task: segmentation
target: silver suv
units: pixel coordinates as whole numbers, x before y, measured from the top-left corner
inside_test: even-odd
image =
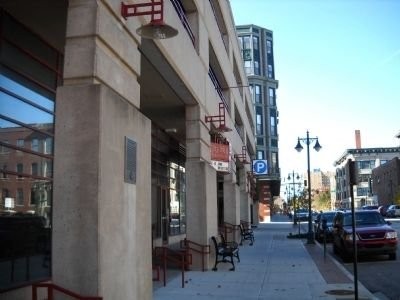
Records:
[[[389,217],[396,217],[400,216],[400,205],[390,205],[387,210],[386,212],[386,216]]]

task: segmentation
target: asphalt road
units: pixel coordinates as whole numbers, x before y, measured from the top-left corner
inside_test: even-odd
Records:
[[[365,258],[359,258],[357,265],[358,280],[371,292],[374,294],[381,293],[389,299],[396,300],[400,300],[400,247],[398,247],[397,254],[397,260],[393,261],[389,261],[387,256],[376,256]],[[332,248],[331,244],[327,244],[327,251],[351,273],[354,274],[354,267],[353,263],[344,263],[340,257],[333,254]],[[392,227],[398,232],[400,238],[400,219],[389,219],[392,223]]]

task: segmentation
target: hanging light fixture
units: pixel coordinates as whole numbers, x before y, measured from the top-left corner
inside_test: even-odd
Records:
[[[126,20],[127,17],[144,15],[151,15],[151,21],[147,24],[140,27],[136,30],[137,34],[143,38],[152,39],[165,39],[173,37],[177,35],[178,31],[174,28],[166,24],[163,19],[163,14],[164,0],[150,0],[152,1],[147,3],[131,4],[125,4],[121,1],[121,14]]]
[[[247,159],[247,153],[246,155],[247,150],[246,146],[242,146],[242,153],[240,154],[235,154],[235,158],[239,160],[242,164],[250,164],[249,160],[248,162]]]
[[[205,122],[217,122],[219,123],[218,128],[217,126],[215,130],[211,130],[211,131],[220,132],[227,132],[232,131],[232,129],[226,126],[225,120],[226,122],[225,115],[225,107],[224,103],[220,102],[219,105],[219,114],[214,116],[205,116]]]

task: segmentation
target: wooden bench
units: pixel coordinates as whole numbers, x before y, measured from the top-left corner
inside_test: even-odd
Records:
[[[252,246],[255,240],[254,235],[253,229],[244,227],[243,223],[242,222],[239,226],[241,235],[241,238],[240,245],[242,245],[244,240],[246,240],[250,241],[250,246]]]
[[[212,236],[211,238],[214,245],[215,251],[215,264],[212,270],[217,272],[217,265],[221,262],[227,262],[231,263],[232,267],[228,270],[233,271],[235,270],[235,266],[233,258],[236,257],[240,263],[239,252],[239,248],[237,247],[237,243],[235,243],[236,245],[227,243],[223,241],[218,242],[216,237]]]

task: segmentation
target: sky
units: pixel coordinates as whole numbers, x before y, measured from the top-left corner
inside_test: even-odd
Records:
[[[278,133],[279,137],[279,160],[282,178],[293,171],[302,174],[307,171],[307,156],[305,143],[303,152],[298,153],[295,149],[298,137],[305,138],[308,130],[310,138],[318,138],[322,148],[318,153],[312,148],[315,142],[310,145],[310,169],[321,169],[321,171],[335,171],[334,161],[341,157],[347,149],[355,148],[355,130],[361,130],[361,147],[400,147],[400,140],[394,136],[400,132],[400,0],[229,0],[236,25],[254,24],[273,31],[274,47],[275,78],[280,82],[277,91],[277,105],[279,113]]]

